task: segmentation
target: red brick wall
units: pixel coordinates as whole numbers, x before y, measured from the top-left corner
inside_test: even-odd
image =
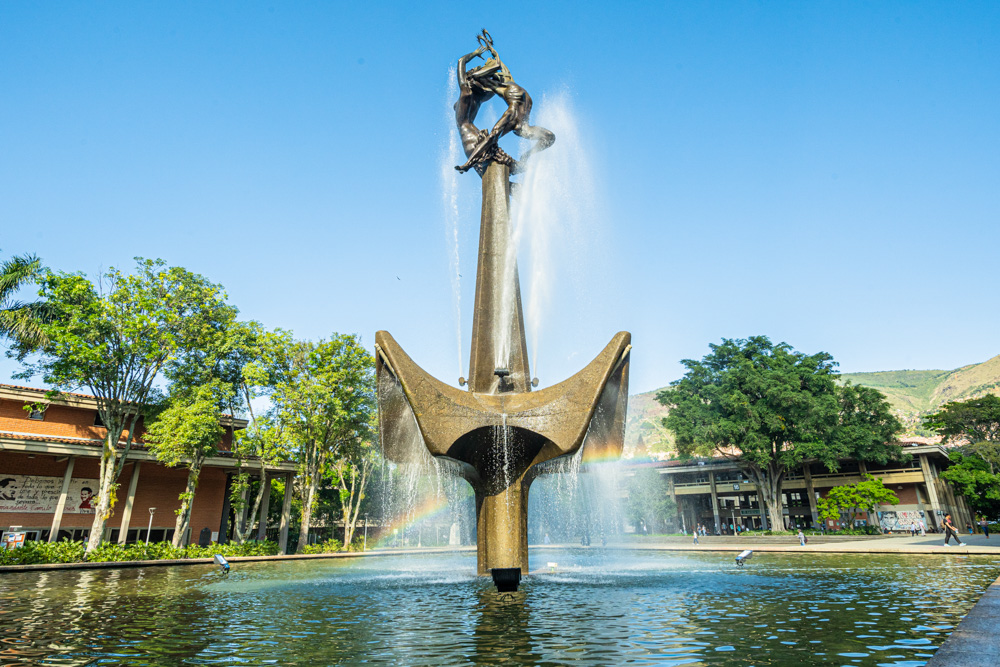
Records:
[[[154,461],[144,461],[141,466],[129,528],[145,528],[149,521],[149,507],[157,507],[153,519],[153,528],[173,528],[176,520],[175,510],[181,505],[178,496],[185,490],[187,475],[186,468],[168,468]],[[218,468],[207,468],[202,471],[195,497],[192,515],[192,535],[195,542],[203,526],[218,532],[224,498],[226,471]],[[39,454],[32,458],[26,453],[0,452],[0,474],[39,475],[63,477],[67,461],[56,462],[56,456]],[[18,525],[28,528],[50,528],[53,515],[41,513],[12,513],[0,512],[0,527]],[[119,479],[118,499],[113,515],[106,524],[111,528],[120,527],[134,464],[127,462]],[[98,478],[98,459],[77,457],[72,478]],[[92,525],[93,515],[64,513],[61,528],[88,528]]]
[[[64,437],[103,439],[106,435],[106,429],[94,426],[96,410],[54,405],[49,405],[42,421],[29,419],[29,413],[23,409],[24,401],[0,400],[0,431]]]
[[[898,498],[900,504],[915,505],[919,503],[915,486],[916,485],[912,484],[896,485],[888,485],[888,488],[894,492]],[[902,489],[898,488],[900,486],[904,487]]]

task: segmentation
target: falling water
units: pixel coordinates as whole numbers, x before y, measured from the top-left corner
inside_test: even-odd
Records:
[[[449,138],[447,151],[442,152],[440,167],[446,239],[450,268],[449,273],[452,290],[458,367],[458,376],[463,375],[461,289],[460,244],[459,174],[453,167],[461,162],[462,150],[457,132],[452,129],[448,133]],[[448,128],[453,128],[455,114],[452,104],[458,95],[458,86],[453,70],[449,70],[448,79],[446,115]]]
[[[580,131],[579,122],[566,92],[545,96],[535,106],[532,122],[553,131],[557,140],[552,147],[534,155],[524,165],[512,200],[511,221],[511,242],[505,264],[503,308],[513,316],[513,275],[519,268],[526,288],[525,321],[528,346],[531,356],[530,368],[537,374],[542,328],[546,313],[550,310],[553,286],[557,280],[564,285],[570,285],[594,236],[596,188],[591,166],[591,158]],[[531,143],[522,140],[521,152],[525,152]],[[522,260],[518,268],[518,254]],[[509,351],[509,340],[504,348]]]

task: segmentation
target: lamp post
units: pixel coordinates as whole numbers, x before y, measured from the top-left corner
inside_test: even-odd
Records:
[[[151,528],[152,521],[156,508],[151,506],[149,509],[149,522],[147,530],[146,542],[147,546],[149,543]]]

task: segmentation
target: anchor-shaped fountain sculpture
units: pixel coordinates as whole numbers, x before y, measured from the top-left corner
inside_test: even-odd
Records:
[[[532,392],[517,269],[507,266],[510,241],[510,173],[513,162],[495,144],[503,132],[486,134],[462,124],[472,125],[478,105],[470,114],[460,98],[456,111],[467,155],[481,176],[483,197],[470,368],[466,391],[441,382],[419,367],[385,330],[375,334],[381,446],[386,457],[397,462],[418,461],[427,454],[453,461],[476,492],[478,571],[482,576],[497,568],[519,568],[525,575],[528,571],[527,504],[530,482],[554,459],[571,456],[582,450],[583,463],[619,457],[623,445],[629,367],[630,333],[620,331],[592,362],[569,380]],[[507,72],[484,30],[479,53],[489,50],[494,57],[465,77],[465,65],[476,52],[459,60],[459,78],[464,94],[476,85],[485,88],[505,81],[486,70]],[[528,126],[525,112],[517,121],[524,132],[554,138],[549,131]],[[518,87],[515,104],[532,105],[526,92]],[[471,85],[467,81],[478,75],[492,80]]]

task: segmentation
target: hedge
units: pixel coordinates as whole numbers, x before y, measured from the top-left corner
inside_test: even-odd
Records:
[[[0,565],[16,565],[89,562],[119,562],[203,558],[212,558],[216,553],[227,557],[240,556],[261,556],[278,555],[278,544],[272,541],[257,542],[253,541],[242,544],[212,544],[206,547],[194,545],[175,549],[169,542],[143,543],[124,545],[104,541],[87,556],[85,542],[65,540],[58,542],[27,541],[20,548],[9,550],[0,549]]]

